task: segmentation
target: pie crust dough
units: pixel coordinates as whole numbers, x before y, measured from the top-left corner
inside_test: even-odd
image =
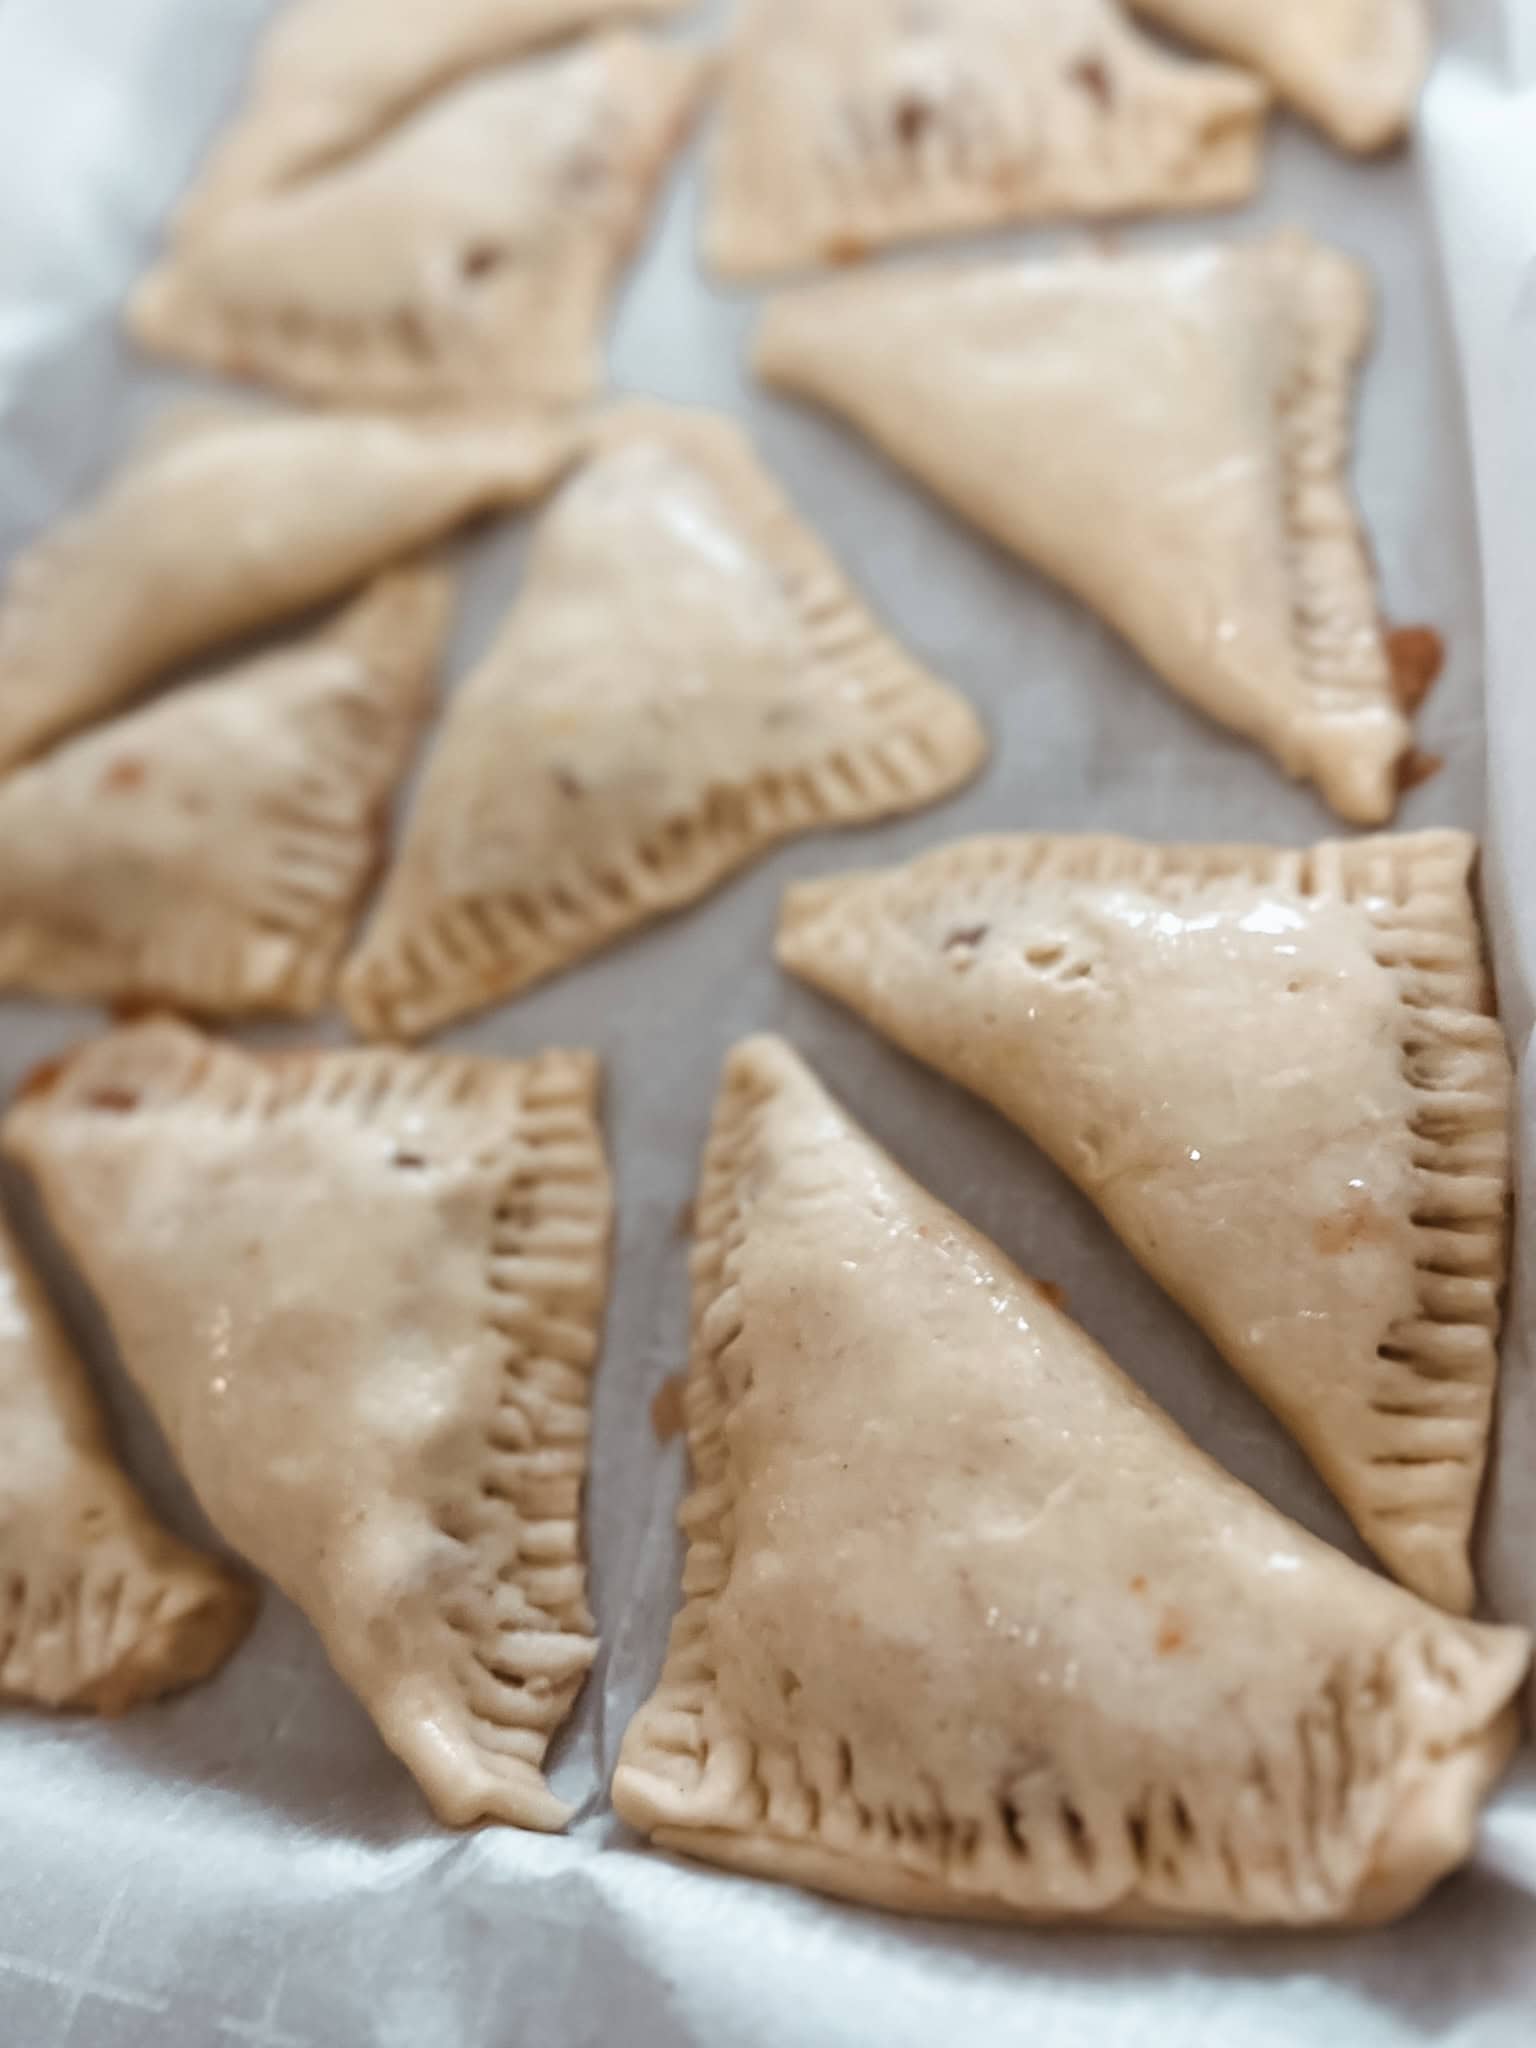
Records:
[[[233,208],[172,250],[134,292],[127,319],[132,334],[150,352],[334,405],[456,405],[583,400],[603,384],[602,325],[615,278],[645,225],[661,175],[685,134],[708,63],[701,53],[620,34],[467,80],[431,103],[366,152],[312,178]]]
[[[575,452],[569,426],[535,419],[460,425],[195,409],[173,423],[117,473],[94,500],[18,558],[0,592],[0,768],[8,767],[135,694],[161,672],[248,631],[276,624],[341,593],[477,515],[523,503],[549,485]]]
[[[892,272],[847,278],[785,294],[769,307],[758,341],[761,374],[840,413],[997,540],[1066,586],[1116,627],[1172,687],[1215,719],[1266,748],[1289,774],[1311,780],[1350,823],[1380,824],[1392,817],[1412,733],[1395,694],[1369,550],[1348,484],[1353,380],[1371,333],[1370,287],[1356,263],[1294,232],[1246,247]]]
[[[706,229],[707,256],[717,270],[739,278],[854,258],[877,246],[1021,221],[1235,205],[1251,196],[1257,183],[1268,90],[1251,76],[1216,65],[1193,65],[1160,52],[1107,0],[745,0],[727,77]]]
[[[1436,832],[1288,850],[1249,846],[1158,846],[1111,838],[992,837],[943,847],[903,869],[814,883],[789,892],[778,945],[782,962],[1010,1117],[1096,1202],[1123,1240],[1299,1440],[1378,1556],[1416,1592],[1461,1613],[1475,1600],[1469,1546],[1484,1470],[1497,1375],[1501,1295],[1507,1269],[1512,1081],[1469,882],[1476,846],[1461,833]]]
[[[876,626],[818,540],[798,520],[734,426],[710,416],[637,403],[599,423],[590,460],[564,488],[536,536],[522,593],[495,648],[452,704],[372,926],[343,976],[343,1000],[362,1033],[416,1036],[559,971],[637,925],[698,898],[763,849],[798,832],[873,819],[928,804],[970,778],[985,754],[985,737],[967,704],[924,672]]]
[[[688,0],[387,0],[289,0],[259,52],[249,96],[179,211],[178,233],[196,233],[234,206],[312,174],[362,147],[441,88],[487,66],[503,64],[539,45],[623,18],[658,19],[677,12]]]
[[[201,1680],[219,1668],[245,1634],[255,1609],[251,1589],[223,1566],[182,1543],[155,1519],[114,1457],[91,1384],[6,1223],[0,1220],[0,1699],[115,1714]]]
[[[1431,23],[1424,0],[1246,0],[1130,0],[1150,20],[1228,58],[1261,71],[1285,99],[1346,148],[1367,154],[1399,140],[1409,127],[1431,52]]]
[[[373,1050],[256,1055],[157,1019],[90,1043],[24,1095],[6,1121],[7,1146],[37,1178],[56,1226],[109,1315],[127,1366],[156,1410],[183,1468],[216,1527],[311,1617],[333,1661],[449,1825],[488,1819],[554,1830],[568,1815],[543,1778],[543,1760],[595,1653],[579,1523],[592,1375],[606,1290],[611,1196],[595,1112],[597,1068],[591,1056],[558,1051],[515,1062]]]
[[[1450,1620],[1293,1526],[1196,1449],[1006,1257],[910,1181],[835,1106],[783,1044],[749,1042],[731,1058],[705,1162],[694,1267],[693,1351],[686,1405],[695,1486],[685,1508],[685,1600],[658,1690],[627,1730],[613,1791],[619,1814],[669,1849],[900,1910],[1043,1920],[1308,1925],[1382,1921],[1406,1910],[1471,1851],[1479,1806],[1516,1739],[1512,1700],[1530,1659],[1524,1633]]]
[[[407,569],[385,577],[325,631],[159,700],[143,710],[77,738],[0,784],[0,985],[63,999],[162,1004],[214,1015],[269,1010],[312,1014],[327,1002],[362,899],[379,866],[389,802],[425,715],[452,590],[447,576]]]

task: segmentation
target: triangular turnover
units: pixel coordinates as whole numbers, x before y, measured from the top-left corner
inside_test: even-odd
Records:
[[[157,1521],[111,1450],[103,1416],[85,1371],[7,1223],[0,1219],[0,1580],[5,1590],[0,1616],[0,1699],[115,1714],[201,1680],[220,1667],[246,1633],[255,1607],[251,1589],[228,1568],[182,1543]]]
[[[536,533],[523,588],[497,644],[451,705],[371,927],[346,970],[343,995],[357,1028],[374,1035],[416,1035],[563,968],[635,926],[697,898],[766,847],[795,833],[878,818],[928,804],[967,781],[985,756],[985,737],[968,704],[912,661],[875,623],[821,543],[796,517],[737,429],[719,418],[643,404],[622,408],[597,428],[591,458],[560,494]]]
[[[781,961],[1017,1123],[1084,1189],[1135,1254],[1302,1443],[1376,1554],[1419,1593],[1459,1612],[1475,1599],[1469,1548],[1487,1454],[1508,1233],[1511,1064],[1497,1018],[1469,876],[1475,848],[1464,834],[1444,832],[1324,844],[1306,852],[1251,846],[1163,846],[1109,838],[996,837],[944,846],[903,869],[811,883],[788,894],[778,942]]]
[[[605,1301],[610,1204],[591,1057],[561,1051],[509,1062],[374,1051],[254,1054],[153,1019],[88,1044],[22,1095],[5,1123],[6,1146],[36,1176],[53,1222],[108,1315],[123,1355],[216,1528],[309,1614],[334,1662],[448,1824],[491,1818],[543,1830],[562,1826],[567,1811],[545,1782],[543,1761],[595,1654],[580,1527],[589,1399]]]
[[[1530,1657],[1525,1635],[1450,1620],[1303,1533],[1200,1453],[1005,1256],[926,1194],[864,1136],[780,1042],[753,1041],[730,1059],[703,1170],[694,1271],[693,1349],[686,1405],[695,1485],[685,1508],[685,1600],[658,1690],[628,1728],[613,1789],[620,1815],[670,1849],[894,1908],[1022,1919],[1307,1925],[1386,1919],[1408,1908],[1471,1850],[1480,1803],[1515,1741],[1514,1696]]]
[[[134,714],[78,737],[0,783],[0,985],[63,999],[166,1005],[208,1015],[257,1011],[314,1012],[326,1002],[360,902],[379,864],[390,796],[406,765],[427,704],[449,610],[450,578],[425,569],[389,574],[323,631],[168,695]]]
[[[1353,382],[1372,324],[1366,275],[1353,261],[1294,232],[1251,246],[890,271],[805,287],[771,302],[758,335],[757,365],[767,380],[837,411],[994,538],[1076,594],[1122,633],[1168,684],[1211,717],[1263,746],[1289,774],[1312,781],[1351,823],[1382,824],[1393,814],[1412,731],[1397,699],[1369,550],[1349,486]]]
[[[617,34],[471,77],[431,102],[358,156],[216,216],[203,232],[175,244],[136,289],[127,312],[130,331],[151,352],[333,405],[484,407],[529,402],[555,405],[587,399],[603,381],[601,331],[612,286],[644,227],[661,177],[685,134],[708,68],[699,51]]]

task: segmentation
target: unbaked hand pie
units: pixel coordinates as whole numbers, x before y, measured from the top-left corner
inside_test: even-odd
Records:
[[[406,766],[430,697],[436,658],[448,619],[451,582],[428,570],[390,573],[328,628],[76,738],[0,783],[0,986],[66,999],[161,1003],[206,1014],[260,1011],[314,1012],[326,1002],[362,898],[380,863],[389,798]]]
[[[1398,140],[1409,125],[1430,55],[1431,31],[1426,0],[1233,0],[1130,0],[1151,21],[1264,74],[1288,102],[1348,149],[1369,153]]]
[[[731,59],[706,227],[707,255],[722,273],[748,276],[854,258],[882,244],[1027,220],[1240,204],[1256,187],[1267,92],[1256,78],[1221,66],[1191,64],[1159,52],[1108,0],[746,0]]]
[[[915,1185],[848,1120],[780,1042],[743,1045],[730,1060],[704,1167],[694,1267],[693,1346],[686,1406],[695,1487],[685,1507],[685,1600],[658,1689],[627,1730],[612,1794],[620,1815],[670,1850],[904,1911],[1026,1919],[1168,1924],[1379,1922],[1406,1910],[1471,1851],[1480,1805],[1517,1738],[1513,1699],[1530,1658],[1524,1633],[1454,1621],[1354,1564],[1290,1523],[1198,1451],[1004,1255]]]
[[[1395,696],[1370,554],[1348,487],[1353,379],[1371,330],[1368,281],[1353,261],[1291,232],[1249,247],[890,272],[837,280],[784,295],[770,306],[760,333],[757,365],[769,381],[829,405],[1007,547],[1062,583],[1119,629],[1166,681],[1210,716],[1265,747],[1290,775],[1310,779],[1349,822],[1380,823],[1391,817],[1412,732]]]
[[[430,103],[366,152],[294,185],[234,207],[174,247],[133,293],[128,318],[134,337],[150,350],[215,372],[264,381],[303,397],[347,405],[457,405],[581,400],[603,382],[601,328],[614,279],[645,225],[657,183],[686,130],[707,66],[699,53],[623,34],[472,78]]]
[[[178,213],[178,233],[197,232],[230,206],[297,181],[359,148],[434,92],[473,71],[508,61],[533,47],[622,18],[658,18],[678,11],[688,0],[388,0],[287,0],[260,51],[250,94]]]
[[[224,1662],[246,1632],[255,1608],[251,1590],[225,1567],[183,1544],[155,1519],[116,1460],[85,1372],[7,1226],[0,1220],[0,1699],[115,1714],[206,1678]]]
[[[1301,1442],[1376,1554],[1415,1591],[1457,1612],[1474,1603],[1469,1545],[1484,1469],[1494,1395],[1510,1189],[1511,1074],[1468,882],[1475,844],[1456,832],[1324,844],[1306,852],[1247,846],[1160,846],[1110,838],[999,837],[951,844],[899,870],[810,883],[787,896],[778,947],[782,962],[1017,1122],[1097,1204],[1128,1246]]]
[[[343,1000],[357,1028],[370,1035],[417,1035],[558,971],[644,921],[696,899],[770,844],[799,832],[882,817],[929,803],[966,781],[984,758],[985,737],[966,703],[923,671],[877,628],[817,539],[800,524],[737,430],[715,417],[641,404],[620,409],[597,427],[590,459],[563,490],[536,534],[522,592],[495,647],[452,704],[370,929],[343,976]]]
[[[548,485],[575,451],[570,427],[533,418],[466,425],[198,410],[167,428],[114,476],[96,498],[16,559],[0,592],[0,769],[134,695],[161,672],[248,631],[277,623],[335,596],[477,515],[523,503]]]
[[[595,1652],[579,1526],[590,1391],[606,1291],[610,1190],[595,1113],[596,1062],[559,1051],[516,1062],[417,1056],[390,1050],[254,1054],[154,1020],[90,1043],[26,1091],[6,1121],[7,1146],[37,1178],[56,1226],[110,1318],[128,1368],[156,1410],[186,1475],[224,1538],[281,1586],[317,1626],[332,1659],[447,1824],[491,1819],[552,1830],[568,1816],[542,1775],[547,1746],[569,1711]]]

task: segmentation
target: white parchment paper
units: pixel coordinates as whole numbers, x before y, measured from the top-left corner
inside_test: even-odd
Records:
[[[1084,612],[965,530],[836,427],[751,388],[742,366],[754,303],[712,289],[693,262],[697,151],[680,177],[619,312],[613,360],[618,385],[719,406],[750,419],[768,460],[896,629],[982,705],[997,740],[993,767],[974,792],[936,813],[852,838],[798,842],[692,912],[451,1039],[508,1054],[556,1040],[598,1045],[610,1064],[608,1125],[622,1194],[618,1278],[597,1399],[588,1527],[604,1653],[557,1761],[556,1784],[582,1811],[567,1839],[442,1831],[330,1670],[303,1620],[273,1593],[252,1640],[212,1686],[112,1726],[0,1714],[0,2048],[581,2048],[848,2048],[1027,2042],[1034,2048],[1526,2047],[1536,2036],[1536,1773],[1528,1753],[1491,1811],[1480,1858],[1406,1927],[1360,1938],[1049,1936],[903,1922],[681,1864],[638,1845],[612,1818],[603,1791],[627,1717],[654,1680],[676,1596],[682,1447],[656,1442],[649,1403],[685,1356],[685,1248],[680,1231],[724,1049],[748,1029],[782,1028],[908,1168],[1033,1270],[1065,1286],[1077,1315],[1199,1441],[1288,1512],[1359,1556],[1343,1518],[1280,1432],[1070,1189],[1016,1134],[771,968],[774,907],[788,879],[906,854],[958,832],[1023,826],[1303,843],[1335,828],[1314,799],[1172,699]],[[1404,825],[1490,819],[1489,875],[1506,1012],[1523,1056],[1536,1026],[1536,707],[1526,681],[1536,617],[1536,3],[1468,0],[1449,9],[1419,155],[1353,165],[1292,124],[1278,123],[1264,198],[1245,215],[1128,230],[1127,245],[1243,235],[1297,219],[1370,259],[1382,287],[1381,340],[1363,395],[1358,475],[1394,620],[1436,624],[1451,652],[1423,734],[1447,768],[1404,803]],[[232,97],[271,0],[0,0],[0,558],[66,507],[186,382],[134,363],[115,336],[115,308]],[[1500,1613],[1536,1622],[1536,1295],[1523,1240],[1485,1566]],[[114,1411],[133,1467],[179,1527],[201,1526],[100,1325],[11,1187]],[[522,537],[511,529],[470,547],[454,678],[484,643],[516,586]],[[83,1012],[0,1004],[0,1087],[95,1021]],[[1526,1135],[1536,1128],[1536,1078],[1525,1060]],[[705,6],[684,33],[709,33],[726,11]],[[1459,367],[1472,400],[1470,462]]]

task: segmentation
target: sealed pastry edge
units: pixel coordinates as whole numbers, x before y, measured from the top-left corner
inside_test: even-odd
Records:
[[[875,820],[935,803],[970,780],[985,763],[989,742],[967,699],[924,667],[879,622],[834,557],[786,497],[742,430],[718,415],[639,399],[618,405],[590,426],[587,451],[594,460],[633,440],[655,439],[700,471],[777,579],[819,662],[834,672],[882,675],[882,697],[893,700],[892,728],[881,744],[896,751],[892,761],[869,748],[852,779],[836,771],[843,754],[799,776],[743,777],[737,786],[706,791],[697,811],[684,820],[658,819],[653,839],[635,850],[626,873],[581,874],[585,901],[568,875],[563,889],[576,911],[546,909],[516,890],[496,899],[449,899],[426,931],[395,926],[386,879],[369,924],[343,971],[340,996],[349,1019],[362,1036],[419,1038],[474,1010],[512,998],[540,980],[566,970],[632,930],[698,901],[772,846],[801,833]]]
[[[202,1016],[266,1013],[312,1016],[326,1006],[364,899],[382,865],[389,808],[429,711],[433,670],[448,621],[454,583],[446,569],[402,567],[385,573],[319,632],[275,648],[264,661],[334,651],[353,656],[360,670],[354,687],[333,692],[338,716],[345,699],[354,731],[344,747],[312,758],[303,786],[270,790],[266,828],[293,878],[293,906],[287,930],[279,930],[258,904],[198,900],[199,877],[188,876],[186,896],[151,942],[119,951],[110,933],[87,944],[57,935],[46,919],[13,919],[0,908],[0,988],[54,999],[177,1008]],[[174,715],[176,692],[61,741],[60,756],[81,741],[119,732],[126,751],[136,746],[139,721],[149,714]],[[209,672],[187,686],[188,690],[259,689],[263,680],[242,664]],[[335,817],[365,791],[367,815],[344,827]],[[16,771],[16,778],[47,777],[52,753]],[[0,825],[9,785],[0,782]],[[174,928],[196,908],[190,930]]]
[[[282,100],[290,95],[289,81],[269,75],[269,62],[283,25],[274,19],[259,39],[248,70],[244,94],[227,124],[213,139],[176,205],[170,229],[173,242],[189,242],[231,209],[292,186],[335,167],[361,151],[430,100],[480,69],[508,66],[581,39],[666,20],[694,4],[694,0],[610,0],[608,5],[572,9],[572,19],[528,40],[510,38],[506,50],[488,59],[477,57],[430,75],[402,100],[392,102],[372,119],[353,124],[332,119],[327,136],[316,136],[308,146],[293,140],[294,129],[287,128]],[[252,146],[260,133],[281,127],[290,136],[287,148],[259,152]],[[264,154],[270,159],[266,175],[258,175],[249,165]],[[307,112],[314,102],[297,93],[296,117]],[[291,0],[297,10],[306,0]]]
[[[612,1184],[597,1113],[602,1065],[593,1053],[555,1049],[511,1058],[378,1047],[350,1047],[257,1053],[161,1017],[84,1042],[25,1081],[0,1127],[0,1151],[25,1168],[47,1200],[49,1181],[69,1170],[47,1162],[46,1126],[55,1119],[161,1114],[171,1122],[191,1106],[233,1121],[261,1122],[316,1106],[321,1114],[374,1120],[403,1097],[412,1101],[445,1089],[456,1106],[475,1093],[505,1109],[509,1157],[522,1169],[530,1119],[558,1125],[575,1113],[583,1129],[562,1181],[535,1184],[543,1206],[552,1188],[569,1190],[572,1175],[599,1194],[590,1226],[573,1240],[571,1219],[557,1201],[546,1215],[510,1225],[506,1246],[498,1245],[499,1212],[486,1245],[485,1321],[505,1343],[504,1378],[514,1382],[540,1336],[570,1317],[539,1304],[540,1290],[568,1297],[575,1265],[595,1305],[589,1324],[582,1318],[583,1364],[552,1348],[551,1355],[580,1379],[587,1409],[602,1349],[613,1225]],[[552,1677],[533,1646],[526,1676],[539,1678],[549,1711],[540,1725],[545,1747],[539,1765],[496,1748],[483,1733],[498,1726],[457,1683],[464,1736],[482,1761],[479,1787],[456,1786],[452,1750],[435,1724],[426,1740],[408,1703],[392,1714],[337,1664],[390,1749],[415,1778],[440,1820],[453,1828],[493,1820],[548,1833],[563,1830],[571,1814],[544,1779],[543,1759],[568,1718],[599,1645],[585,1590],[588,1572],[582,1499],[589,1467],[589,1443],[582,1439],[572,1513],[540,1518],[560,1528],[583,1574],[580,1636],[551,1623],[564,1640],[584,1646],[579,1669],[562,1681]],[[496,1537],[522,1529],[521,1509],[491,1481],[501,1458],[487,1429],[485,1488],[464,1501],[464,1529],[437,1524],[449,1541],[485,1546],[493,1566],[505,1547]],[[515,1646],[488,1623],[471,1651],[493,1687],[516,1663]],[[450,1634],[474,1634],[445,1613],[442,1627]],[[545,1269],[552,1259],[563,1271],[557,1285]],[[533,1608],[541,1607],[519,1576],[519,1587]],[[168,1091],[150,1105],[144,1097],[161,1085]],[[511,1207],[528,1203],[529,1191],[520,1189]],[[479,1157],[495,1151],[488,1140],[475,1148]],[[569,1448],[535,1442],[533,1451]],[[523,1289],[510,1284],[522,1268]]]
[[[660,1800],[647,1786],[678,1755],[678,1723],[699,1718],[715,1681],[707,1645],[714,1592],[729,1578],[731,1505],[728,1405],[712,1369],[719,1346],[705,1339],[706,1321],[719,1299],[732,1256],[750,1225],[735,1188],[757,1117],[799,1059],[782,1040],[761,1035],[739,1043],[728,1056],[701,1169],[692,1273],[690,1360],[685,1397],[690,1482],[678,1518],[686,1539],[681,1596],[659,1678],[627,1727],[610,1791],[619,1817],[664,1849],[750,1875],[792,1882],[895,1912],[1022,1924],[1257,1931],[1267,1926],[1362,1927],[1384,1924],[1411,1910],[1472,1852],[1480,1810],[1519,1742],[1519,1711],[1512,1703],[1530,1666],[1531,1641],[1515,1628],[1484,1630],[1519,1658],[1489,1677],[1488,1699],[1469,1711],[1467,1728],[1454,1743],[1428,1742],[1424,1757],[1440,1775],[1411,1785],[1377,1841],[1375,1863],[1355,1896],[1328,1918],[1183,1914],[1141,1904],[1133,1893],[1096,1912],[1024,1909],[933,1880],[892,1860],[852,1855],[809,1837],[796,1839],[758,1824],[755,1831],[681,1826],[673,1817],[683,1797],[674,1783]],[[1453,1631],[1469,1625],[1426,1609],[1427,1618]],[[720,1554],[701,1563],[704,1549]],[[1465,1699],[1459,1683],[1450,1696]]]
[[[786,201],[764,201],[762,174],[773,169],[767,158],[748,162],[737,115],[737,98],[751,103],[751,65],[765,34],[767,10],[754,0],[744,0],[724,56],[720,126],[712,144],[706,180],[701,252],[706,270],[727,283],[748,284],[862,260],[870,251],[1006,228],[1110,217],[1176,217],[1208,209],[1237,208],[1252,198],[1262,177],[1265,126],[1271,103],[1270,86],[1250,69],[1228,63],[1190,62],[1163,51],[1127,17],[1123,24],[1125,40],[1140,45],[1140,57],[1165,64],[1170,78],[1182,70],[1192,79],[1225,86],[1232,102],[1219,122],[1215,105],[1205,113],[1216,139],[1201,136],[1192,107],[1188,126],[1201,156],[1201,174],[1181,189],[1169,177],[1134,199],[1119,195],[1102,203],[1049,204],[1017,197],[1008,181],[973,173],[935,184],[926,181],[894,197],[872,173],[859,190],[858,203],[833,202],[858,220],[817,232],[802,219],[785,222]],[[1027,167],[1019,182],[1030,183]]]
[[[832,960],[861,956],[871,943],[870,912],[883,891],[964,885],[968,876],[1014,875],[1022,891],[1033,882],[1133,887],[1187,908],[1190,888],[1244,881],[1318,901],[1338,900],[1374,912],[1378,961],[1398,987],[1404,1079],[1423,1107],[1424,1127],[1415,1132],[1420,1199],[1414,1218],[1419,1316],[1408,1328],[1389,1332],[1378,1356],[1386,1379],[1453,1379],[1484,1398],[1483,1445],[1479,1469],[1464,1509],[1442,1520],[1429,1511],[1405,1524],[1400,1503],[1386,1500],[1381,1516],[1352,1515],[1365,1542],[1408,1587],[1453,1614],[1470,1614],[1477,1600],[1470,1551],[1486,1473],[1498,1379],[1502,1295],[1509,1263],[1513,1075],[1471,890],[1478,843],[1461,830],[1429,830],[1293,849],[1239,844],[1182,845],[1128,840],[1110,835],[997,835],[950,842],[900,867],[827,877],[791,887],[784,896],[776,948],[780,966],[868,1019],[840,990]],[[1442,1232],[1456,1231],[1459,1256],[1493,1292],[1489,1321],[1442,1312]],[[1477,1072],[1475,1087],[1458,1067],[1453,1097],[1461,1128],[1447,1128],[1438,1095],[1415,1070],[1415,1061],[1436,1050],[1453,1050]],[[1378,1413],[1383,1457],[1412,1457],[1412,1424]],[[1461,1157],[1462,1144],[1498,1151],[1496,1167],[1480,1157],[1470,1174]],[[1476,1199],[1495,1183],[1501,1191],[1496,1206]],[[1478,1119],[1496,1112],[1498,1137]],[[870,1027],[903,1042],[884,1022]],[[1380,1384],[1374,1400],[1386,1400],[1392,1389]],[[1198,1303],[1180,1304],[1199,1322]]]
[[[130,291],[123,315],[124,330],[139,349],[154,357],[263,387],[300,404],[452,417],[492,407],[576,407],[598,396],[603,381],[606,330],[614,293],[651,223],[667,172],[687,140],[713,75],[712,53],[694,46],[661,42],[621,29],[553,49],[554,57],[590,49],[610,65],[610,89],[627,103],[626,156],[618,174],[627,208],[600,227],[577,220],[563,229],[573,249],[585,238],[595,245],[598,261],[561,264],[552,290],[546,280],[537,324],[524,316],[523,337],[503,331],[494,357],[504,368],[490,382],[450,339],[439,349],[409,301],[363,334],[364,323],[324,316],[296,298],[226,305],[182,270],[242,210],[236,207],[190,241],[173,242]],[[569,350],[570,307],[583,305],[590,292],[596,298],[595,317],[583,351]],[[388,147],[393,132],[385,132],[370,147]],[[406,120],[431,112],[431,100]]]
[[[1290,377],[1274,392],[1273,427],[1284,490],[1277,514],[1292,544],[1285,571],[1293,606],[1289,639],[1299,688],[1284,717],[1241,722],[1200,706],[1173,672],[1152,661],[1119,626],[1106,619],[1154,676],[1194,713],[1235,732],[1266,752],[1293,779],[1311,781],[1345,822],[1365,827],[1388,825],[1397,809],[1402,768],[1410,756],[1414,732],[1396,697],[1366,520],[1352,488],[1356,384],[1373,336],[1372,285],[1364,265],[1300,230],[1283,229],[1247,243],[1210,245],[1224,262],[1244,265],[1270,288],[1275,303],[1253,311],[1291,323]],[[949,275],[984,275],[989,268],[1020,268],[1069,281],[1074,269],[1095,265],[1155,268],[1199,250],[1108,256],[1083,255],[927,266],[800,284],[767,299],[750,348],[753,373],[768,386],[810,403],[882,452],[893,465],[1034,573],[1056,582],[1027,555],[1017,551],[966,503],[965,494],[930,476],[821,375],[829,315],[844,301],[858,311],[866,288],[876,309],[883,292],[901,293],[904,281],[931,288]],[[1340,709],[1341,692],[1366,711],[1387,713],[1381,745],[1350,732],[1353,707]],[[1093,617],[1105,616],[1088,599],[1060,583]],[[800,310],[820,315],[818,325],[801,329]],[[1341,658],[1361,669],[1357,678],[1340,670]]]

